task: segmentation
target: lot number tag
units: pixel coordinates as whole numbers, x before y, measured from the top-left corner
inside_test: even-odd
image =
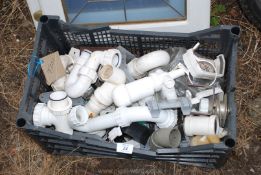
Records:
[[[116,151],[119,152],[127,154],[132,154],[133,150],[133,145],[132,144],[118,143],[117,142],[117,146]]]

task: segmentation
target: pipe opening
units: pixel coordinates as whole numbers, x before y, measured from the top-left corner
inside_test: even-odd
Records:
[[[117,53],[116,53],[113,58],[112,63],[115,67],[118,67],[120,65],[121,59],[119,54]]]
[[[236,90],[236,88],[234,87],[233,88],[232,87],[230,91],[232,92],[235,92]]]
[[[40,22],[45,23],[47,23],[48,19],[49,18],[45,15],[44,15],[40,17]]]
[[[80,124],[85,124],[87,122],[88,118],[88,114],[86,110],[84,109],[86,108],[81,107],[77,107],[76,110],[75,116],[77,120]]]
[[[80,112],[79,111],[78,109],[76,112],[76,117],[79,122],[83,122],[83,118]]]
[[[172,131],[170,133],[169,137],[170,143],[172,147],[178,147],[180,145],[181,139],[181,135],[178,129],[172,129]]]
[[[106,80],[110,78],[113,73],[113,67],[110,65],[104,65],[99,71],[99,76],[102,80]]]
[[[238,27],[232,27],[234,28],[230,28],[232,29],[230,30],[233,35],[239,36],[240,34],[240,28]]]
[[[26,124],[26,120],[23,118],[19,118],[18,120],[17,118],[16,125],[19,127],[24,127]]]
[[[231,138],[227,138],[225,141],[225,145],[231,148],[235,146],[235,140]]]
[[[217,124],[217,119],[215,119],[214,128],[215,133],[219,132],[217,130],[218,127]]]
[[[219,121],[219,117],[215,116],[214,128],[214,132],[216,135],[219,131],[220,127]]]
[[[60,101],[65,99],[66,97],[67,99],[67,94],[63,91],[57,91],[50,94],[50,100],[55,101]]]

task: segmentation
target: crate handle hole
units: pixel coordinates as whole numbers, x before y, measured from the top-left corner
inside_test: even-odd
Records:
[[[240,34],[240,28],[238,27],[232,27],[231,29],[231,33],[234,35],[239,36]]]
[[[236,90],[236,88],[234,86],[231,90],[231,92],[235,92]]]
[[[17,119],[16,123],[18,127],[24,127],[26,123],[26,120],[24,118],[21,118]]]
[[[231,148],[235,146],[235,140],[231,138],[227,138],[225,141],[225,145]]]
[[[48,17],[45,15],[44,15],[40,17],[40,22],[45,23],[48,21]]]

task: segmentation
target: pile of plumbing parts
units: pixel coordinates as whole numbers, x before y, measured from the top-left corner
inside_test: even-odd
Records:
[[[196,53],[200,43],[189,49],[175,47],[164,50],[153,51],[138,58],[122,47],[100,51],[79,50],[73,47],[68,55],[60,55],[61,62],[66,70],[66,75],[56,80],[51,86],[54,91],[42,93],[39,98],[41,102],[35,106],[33,116],[34,126],[45,127],[71,135],[75,132],[79,132],[91,134],[100,139],[108,142],[132,144],[136,148],[143,148],[154,150],[161,148],[171,148],[193,146],[220,142],[227,133],[224,127],[228,111],[227,106],[227,98],[221,87],[224,82],[225,61],[223,53],[213,58],[206,58]]]

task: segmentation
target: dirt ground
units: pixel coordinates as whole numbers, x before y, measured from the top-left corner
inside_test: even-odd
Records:
[[[37,174],[41,175],[54,174],[158,174],[232,174],[261,174],[261,126],[261,115],[257,113],[253,114],[253,102],[257,97],[261,97],[261,41],[261,33],[246,20],[235,0],[229,1],[217,1],[224,4],[226,8],[226,12],[220,16],[221,24],[233,24],[240,25],[242,32],[238,51],[236,100],[238,109],[237,143],[232,155],[223,168],[214,170],[188,166],[183,166],[175,164],[163,162],[101,158],[58,156],[49,155],[24,133],[16,128],[15,121],[19,106],[19,102],[22,96],[23,87],[27,72],[27,66],[33,46],[35,30],[25,0],[0,0],[0,106],[0,142],[0,174],[13,174],[18,175],[23,174]]]

